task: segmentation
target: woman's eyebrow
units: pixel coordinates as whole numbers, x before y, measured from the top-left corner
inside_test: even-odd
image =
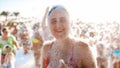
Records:
[[[56,20],[56,18],[52,18],[51,20]]]
[[[65,19],[65,17],[60,17],[61,19]]]

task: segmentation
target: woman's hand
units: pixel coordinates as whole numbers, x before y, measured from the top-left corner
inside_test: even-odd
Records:
[[[69,68],[67,65],[67,63],[66,65],[63,59],[60,59],[59,61],[59,65],[60,67],[58,68]]]
[[[46,27],[47,27],[46,20],[49,10],[49,7],[47,7],[45,11],[45,13],[42,20],[42,26],[43,32]]]

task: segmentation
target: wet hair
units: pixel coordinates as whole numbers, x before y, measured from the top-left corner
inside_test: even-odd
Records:
[[[66,11],[67,13],[67,11],[64,7],[60,5],[55,5],[57,6],[53,6],[50,10],[48,14],[48,18],[50,16],[52,12],[56,9],[61,9]]]
[[[2,33],[3,32],[8,29],[5,27],[2,29]]]
[[[8,45],[4,48],[10,51],[12,51],[12,50],[11,46]]]
[[[38,22],[34,24],[32,28],[33,30],[38,29],[39,29],[40,25],[39,24],[41,23]]]

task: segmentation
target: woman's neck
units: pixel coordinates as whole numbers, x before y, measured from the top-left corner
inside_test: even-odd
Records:
[[[54,44],[56,48],[57,46],[59,50],[60,49],[62,51],[66,52],[71,48],[72,44],[72,38],[68,37],[68,38],[60,40],[56,40]]]
[[[57,39],[56,42],[57,44],[62,45],[67,45],[65,44],[70,42],[70,38],[68,36],[67,38],[61,39]]]

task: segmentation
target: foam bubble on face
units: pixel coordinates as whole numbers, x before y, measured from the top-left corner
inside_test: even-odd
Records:
[[[66,10],[63,6],[59,5],[55,5],[57,6],[53,6],[49,12],[48,14],[48,18],[52,12],[56,9],[65,10],[66,12]]]
[[[68,36],[71,36],[69,35],[70,33],[71,27],[70,29],[71,26],[70,17],[69,13],[65,7],[60,5],[56,5],[52,7],[48,13],[47,22],[48,20],[48,28],[50,28],[50,24],[51,26],[50,22],[52,14],[54,14],[54,11],[58,10],[64,12],[65,14],[66,19],[67,17],[68,23],[68,27],[69,25],[68,30]],[[51,29],[50,32],[52,35]]]
[[[64,7],[60,5],[55,5],[57,6],[53,6],[49,12],[48,14],[48,18],[49,18],[52,12],[56,9],[65,10],[67,13],[67,11]]]

